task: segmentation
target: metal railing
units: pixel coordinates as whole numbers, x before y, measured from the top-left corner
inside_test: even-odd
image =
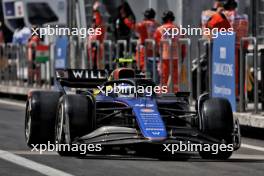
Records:
[[[254,113],[258,113],[259,111],[259,99],[260,101],[259,94],[259,90],[258,73],[259,67],[261,70],[262,75],[264,71],[264,66],[262,65],[258,65],[258,59],[259,51],[258,47],[259,47],[258,41],[264,38],[264,37],[257,37],[259,38],[253,37],[245,37],[241,39],[240,46],[240,58],[239,67],[240,65],[239,79],[240,83],[239,88],[240,95],[239,93],[239,110],[240,112],[244,112],[246,111],[246,107],[248,102],[245,99],[245,86],[247,78],[246,77],[246,69],[245,58],[244,45],[249,42],[252,46],[253,60],[254,80]],[[262,105],[263,107],[263,102],[264,94],[260,94],[262,95]],[[264,85],[262,83],[260,88],[264,89]],[[263,76],[261,76],[261,82],[263,82]],[[261,63],[262,62],[263,58],[261,58]]]
[[[0,69],[0,78],[1,84],[5,85],[16,86],[42,87],[50,87],[51,83],[50,76],[51,78],[51,69],[50,60],[44,63],[40,63],[30,62],[28,59],[29,47],[24,45],[6,44],[2,44],[0,48],[1,48],[0,57],[1,62]],[[34,45],[30,48],[34,51]],[[34,78],[36,75],[36,81]]]
[[[109,64],[107,65],[109,65],[109,69],[112,70],[113,68],[113,61],[112,63],[113,55],[113,45],[111,40],[105,40],[104,42],[104,46],[103,61],[103,65]],[[106,50],[104,49],[108,48],[108,62],[105,61],[107,61],[106,56],[106,52],[105,52]]]
[[[127,54],[127,41],[125,40],[118,40],[116,44],[116,58],[120,58],[122,55],[122,57]],[[121,50],[121,45],[123,47]]]
[[[177,70],[179,71],[178,73],[179,77],[182,77],[181,73],[181,69],[183,69],[185,65],[186,67],[187,65],[187,84],[186,88],[185,88],[181,86],[181,82],[179,80],[180,86],[180,91],[187,91],[191,93],[190,97],[191,96],[192,98],[192,66],[191,49],[191,40],[188,38],[180,38],[178,44],[178,53],[179,57],[178,64],[179,69]],[[182,58],[182,46],[185,46],[186,50],[186,59]]]
[[[212,56],[211,51],[211,47],[212,45],[210,40],[204,38],[200,38],[198,41],[197,45],[198,49],[198,56],[196,61],[197,67],[197,75],[196,87],[197,85],[196,94],[198,98],[201,93],[202,93],[202,68],[201,70],[202,57],[207,57],[202,59],[206,59],[207,65],[208,71],[207,69],[208,79],[204,84],[208,84],[208,90],[210,94],[212,80],[211,77],[212,70],[211,65],[211,58]],[[204,52],[201,51],[204,50]]]
[[[109,65],[108,69],[112,70],[114,67],[113,59],[121,57],[120,54],[124,55],[128,54],[132,55],[134,51],[140,51],[140,47],[145,47],[141,44],[135,39],[131,39],[129,45],[129,53],[127,50],[128,45],[126,40],[121,40],[117,41],[115,46],[110,40],[105,40],[103,44],[103,51],[101,56],[100,51],[101,43],[98,41],[93,41],[81,43],[79,45],[76,41],[70,40],[68,43],[66,65],[66,67],[73,68],[87,68],[92,69],[96,66],[97,68],[101,68],[100,65],[101,63],[105,69],[105,65]],[[10,70],[5,72],[2,65],[0,74],[1,78],[1,83],[8,81],[14,83],[13,79],[19,80],[20,85],[30,85],[31,79],[30,81],[29,69],[33,69],[31,64],[28,59],[28,46],[17,46],[10,44],[2,44],[0,49],[1,59],[7,62],[8,67],[15,66],[13,67],[19,71]],[[152,79],[156,81],[158,76],[157,69],[157,64],[159,61],[156,56],[156,42],[152,39],[146,39],[145,44],[149,46],[144,48],[145,54],[147,49],[151,49],[153,53],[153,64],[151,70],[148,70],[147,65],[148,64],[147,59],[148,59],[146,53],[144,58],[145,68],[141,71],[152,73]],[[41,76],[42,82],[45,82],[41,85],[46,85],[50,86],[52,82],[53,78],[54,64],[55,63],[53,53],[50,52],[50,59],[45,63],[41,63]],[[172,92],[173,90],[173,77],[171,76],[173,73],[173,59],[174,58],[170,57],[169,82],[169,91]],[[161,40],[159,51],[162,53],[163,45],[166,44],[170,47],[169,52],[172,57],[172,44],[171,40]],[[93,54],[92,47],[96,47],[96,58],[102,57],[102,59],[96,63],[95,62],[92,57]],[[190,39],[184,39],[179,42],[181,46],[182,45],[186,45],[190,46]],[[54,43],[49,43],[50,51],[56,52]],[[138,58],[134,58],[139,70],[139,53]],[[189,65],[190,57],[191,57],[189,48],[187,54]],[[190,74],[189,75],[188,82],[190,85],[191,79]],[[188,74],[190,71],[190,66],[188,66]],[[160,64],[162,64],[162,59],[160,59]],[[14,74],[13,78],[10,73]],[[158,74],[162,75],[162,71]],[[40,86],[39,82],[36,84]],[[78,55],[81,58],[77,58]],[[8,76],[3,76],[6,74]]]
[[[135,51],[139,52],[143,49],[145,53],[144,62],[144,67],[141,71],[145,73],[148,78],[152,78],[158,84],[162,85],[163,81],[162,75],[164,74],[164,70],[160,69],[158,73],[157,70],[158,63],[161,67],[163,63],[163,51],[165,44],[167,48],[169,57],[169,69],[168,88],[169,92],[174,92],[174,81],[173,77],[174,69],[173,50],[175,50],[171,40],[161,40],[158,46],[153,39],[146,39],[144,45],[139,43],[139,41],[135,39],[131,39],[128,44],[126,40],[118,40],[115,45],[111,40],[105,40],[102,44],[98,41],[87,42],[80,44],[74,41],[70,41],[67,53],[68,59],[66,67],[79,68],[86,68],[93,69],[96,63],[97,68],[113,70],[117,64],[115,64],[113,60],[122,56],[119,54],[134,56],[133,58],[137,64],[137,69],[140,70],[140,54],[137,54],[138,58],[135,58]],[[54,57],[52,51],[55,47],[54,43],[50,43],[50,59],[44,63],[40,63],[41,77],[41,82],[34,81],[30,80],[28,69],[32,66],[28,59],[28,46],[21,46],[10,44],[0,44],[0,84],[14,86],[37,87],[51,87],[54,74]],[[187,85],[183,87],[180,78],[178,82],[180,91],[196,92],[198,97],[201,93],[201,85],[209,81],[209,90],[211,90],[211,78],[212,68],[210,67],[212,54],[210,41],[203,39],[199,39],[197,44],[198,48],[197,71],[196,90],[193,90],[192,66],[193,66],[191,51],[191,40],[187,38],[182,38],[177,42],[178,60],[178,78],[182,76],[181,70],[183,66],[187,68]],[[254,113],[258,113],[259,109],[258,106],[260,102],[259,93],[260,88],[264,90],[264,85],[263,83],[259,89],[257,76],[259,66],[257,60],[257,56],[259,52],[258,47],[258,40],[254,37],[245,37],[247,38],[242,38],[240,46],[240,60],[239,64],[240,70],[239,78],[240,82],[239,90],[240,90],[238,106],[240,111],[242,112],[246,111],[245,90],[245,54],[243,46],[247,42],[251,43],[253,47],[254,73]],[[207,49],[207,55],[209,74],[208,80],[204,81],[205,79],[201,77],[201,70],[202,50]],[[92,55],[92,51],[87,52],[89,47],[93,47],[97,48],[95,53],[97,58],[103,57],[95,63],[91,57]],[[152,50],[153,54],[152,56],[153,62],[151,68],[147,67],[149,59],[147,55],[147,49]],[[184,60],[182,57],[182,46],[185,46],[187,52]],[[264,66],[261,65],[261,73],[264,73]],[[262,92],[261,96],[263,105],[264,93]],[[101,46],[103,50],[101,55],[100,53]],[[70,60],[70,58],[75,58],[75,61]],[[159,57],[155,54],[159,52]],[[80,55],[80,59],[76,57]]]
[[[162,68],[163,62],[162,54],[163,52],[163,45],[167,45],[169,49],[169,54],[170,52],[169,57],[170,55],[169,62],[169,74],[170,72],[168,80],[169,88],[169,92],[173,92],[174,81],[173,80],[173,60],[172,49],[173,51],[172,45],[172,41],[170,40],[161,40],[159,45],[160,47],[159,46],[160,60],[160,64]],[[163,73],[163,69],[160,69],[160,75],[162,75],[165,73]],[[162,76],[160,78],[160,83],[162,84],[163,82],[163,80]]]
[[[145,71],[147,75],[145,76],[150,77],[150,71],[152,74],[152,78],[155,82],[157,81],[157,77],[156,72],[157,68],[156,64],[157,66],[156,55],[156,42],[152,39],[146,39],[144,45],[144,71]],[[148,55],[149,45],[151,46],[151,50],[153,54],[152,55],[153,62],[152,65],[152,70],[148,70],[148,69],[147,65],[149,64],[148,61]]]
[[[256,49],[257,43],[255,37],[245,37],[241,39],[240,46],[240,73],[239,77],[240,83],[240,88],[239,105],[239,110],[242,112],[246,111],[245,110],[245,104],[246,106],[245,97],[245,67],[244,50],[243,45],[244,47],[245,42],[252,42],[254,50],[254,56],[253,54],[254,60],[253,58],[254,66],[254,71],[256,70],[257,72]],[[256,106],[257,100],[256,96],[257,97],[258,96],[256,92],[257,91],[257,87],[255,87],[254,90],[254,101]],[[257,81],[255,78],[254,81],[255,86],[257,85]],[[255,112],[257,112],[257,108],[255,108]],[[256,75],[257,75],[255,72],[253,73]]]

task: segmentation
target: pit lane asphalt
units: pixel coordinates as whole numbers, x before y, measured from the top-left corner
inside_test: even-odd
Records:
[[[34,176],[43,175],[37,169],[33,169],[36,165],[34,163],[40,164],[37,168],[47,173],[47,175],[57,175],[56,172],[49,172],[50,169],[54,169],[57,171],[61,171],[61,175],[82,175],[84,176],[89,175],[130,176],[140,175],[145,176],[152,175],[150,176],[162,175],[167,176],[174,175],[197,175],[245,175],[264,176],[264,151],[246,148],[242,148],[233,154],[232,158],[226,161],[213,161],[200,159],[198,155],[193,155],[192,158],[187,161],[161,161],[151,158],[146,158],[126,156],[98,156],[90,155],[84,158],[66,157],[60,157],[54,152],[45,153],[41,155],[34,152],[30,152],[30,149],[26,146],[24,136],[24,113],[25,109],[21,105],[14,103],[10,100],[11,103],[6,104],[0,101],[0,174],[2,176],[27,176],[29,175]],[[5,151],[33,162],[33,163],[24,162],[16,163],[8,161],[9,155],[4,156],[3,152],[1,154],[1,151]],[[243,143],[264,148],[264,140],[242,137]]]

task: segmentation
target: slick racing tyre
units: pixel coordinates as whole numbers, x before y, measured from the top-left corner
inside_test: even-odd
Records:
[[[201,131],[205,134],[224,142],[226,145],[231,144],[232,144],[232,135],[234,128],[234,123],[232,109],[230,104],[228,100],[223,98],[213,98],[205,100],[205,101],[202,106],[200,111],[201,117],[200,116],[201,127]],[[231,156],[233,151],[227,150],[225,151],[220,151],[216,154],[213,154],[213,151],[200,151],[199,153],[202,158],[207,159],[227,159]]]
[[[66,144],[70,147],[75,138],[83,136],[87,134],[93,130],[95,125],[94,110],[95,108],[93,100],[91,97],[83,95],[64,95],[60,100],[57,111],[56,123],[55,128],[55,143],[61,145]],[[68,150],[58,150],[57,152],[62,156],[74,156],[79,155],[79,151],[73,151],[66,149]]]
[[[32,147],[33,144],[46,144],[48,141],[53,142],[54,140],[54,135],[56,112],[56,108],[61,94],[60,92],[44,91],[34,91],[29,93],[28,99],[26,104],[25,123],[25,134],[26,142],[29,147]]]

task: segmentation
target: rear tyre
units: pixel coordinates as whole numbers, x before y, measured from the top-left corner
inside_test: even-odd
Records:
[[[25,135],[26,142],[29,147],[34,147],[31,145],[41,144],[45,144],[49,142],[47,141],[53,142],[54,140],[54,135],[56,112],[56,108],[61,94],[60,92],[44,91],[32,91],[29,96],[26,104],[25,123],[24,131]]]
[[[227,145],[232,145],[233,143],[232,139],[233,139],[232,135],[234,130],[234,123],[232,109],[230,104],[228,100],[223,98],[212,98],[207,100],[203,103],[203,104],[200,111],[201,117],[200,116],[201,127],[201,131],[205,134],[213,137],[221,141]],[[227,159],[232,155],[233,150],[232,149],[231,151],[229,146],[225,151],[220,151],[216,154],[214,154],[214,151],[200,151],[199,153],[202,158],[207,159],[218,159],[222,160]]]
[[[94,114],[94,104],[92,98],[88,96],[80,95],[64,95],[60,100],[58,107],[56,120],[55,131],[55,143],[59,144],[59,145],[63,144],[67,144],[68,148],[65,150],[58,150],[59,155],[64,156],[80,156],[80,151],[72,151],[73,143],[75,139],[82,136],[87,134],[93,130],[95,121]]]

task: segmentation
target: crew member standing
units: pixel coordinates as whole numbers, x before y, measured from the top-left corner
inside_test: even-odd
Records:
[[[127,54],[126,51],[128,51],[129,47],[130,38],[132,38],[133,34],[134,34],[132,28],[131,30],[131,25],[133,25],[135,23],[136,19],[134,13],[131,8],[129,4],[126,0],[122,0],[121,3],[121,4],[117,9],[118,14],[117,17],[114,22],[115,35],[115,39],[116,41],[121,40],[125,40],[127,44],[126,48],[124,48],[124,45],[120,45],[119,52],[120,53],[116,53],[116,57],[120,57],[118,59],[123,57]]]
[[[236,94],[238,97],[239,93],[239,65],[240,41],[242,37],[247,36],[248,32],[248,25],[247,18],[242,19],[244,18],[239,17],[236,13],[237,3],[235,0],[227,0],[223,7],[219,7],[216,14],[211,17],[208,22],[207,25],[210,29],[216,28],[220,29],[219,30],[224,28],[225,29],[232,28],[233,31],[236,32],[236,36],[235,55],[235,64],[236,80],[235,78],[236,86]],[[249,44],[245,42],[244,47],[243,45],[244,50],[246,50],[248,45]]]
[[[209,36],[206,30],[205,30],[207,26],[207,24],[209,20],[213,15],[217,13],[217,9],[220,7],[224,7],[224,4],[226,0],[215,0],[214,3],[213,7],[210,9],[203,11],[201,15],[201,20],[203,32],[203,38],[207,38],[210,39],[210,34]]]
[[[227,0],[226,4],[224,6],[225,11],[223,12],[226,16],[231,26],[236,34],[235,54],[236,74],[236,94],[238,97],[239,93],[239,85],[240,87],[239,80],[239,72],[240,48],[240,42],[242,37],[247,37],[248,35],[248,24],[249,26],[248,20],[248,16],[244,14],[245,15],[240,15],[237,13],[237,9],[238,3],[234,0]],[[243,52],[245,53],[248,47],[248,42],[244,42],[243,48]],[[250,80],[251,75],[247,74],[245,75],[249,77],[247,80]],[[252,91],[251,86],[249,86],[247,87],[249,91]],[[249,73],[251,72],[246,72]]]
[[[34,34],[29,38],[28,43],[28,76],[29,80],[28,81],[30,85],[32,85],[36,78],[36,81],[40,86],[41,82],[41,71],[40,64],[35,62],[36,52],[36,47],[41,44],[41,40],[39,36],[35,34]],[[32,29],[36,29],[38,27],[34,26],[33,25]]]
[[[229,22],[224,13],[224,7],[219,6],[215,14],[213,15],[212,16],[208,21],[206,25],[208,28],[212,29],[217,28],[219,32],[222,28],[223,29],[229,30],[227,29],[231,28],[230,22]]]
[[[159,25],[159,24],[155,19],[156,12],[151,7],[144,12],[144,20],[135,24],[127,19],[125,19],[125,23],[131,28],[133,29],[138,33],[139,37],[139,45],[140,43],[139,51],[137,47],[136,58],[138,58],[140,59],[136,61],[139,62],[140,68],[142,70],[144,70],[144,61],[145,53],[146,55],[148,64],[147,62],[147,64],[148,70],[152,69],[152,63],[154,60],[153,55],[154,57],[154,52],[151,46],[149,45],[146,46],[146,53],[145,52],[144,46],[146,38],[147,39],[154,39],[154,34]]]
[[[213,35],[216,35],[215,30],[219,31],[224,30],[228,31],[231,26],[229,22],[224,13],[224,7],[225,1],[220,1],[223,3],[217,3],[215,7],[214,12],[208,19],[206,23],[205,23],[203,27],[204,31],[204,37],[210,40],[212,40]],[[209,45],[207,42],[206,44],[206,49],[205,62],[202,64],[200,65],[203,65],[207,67],[207,69],[202,69],[202,73],[201,74],[204,79],[205,77],[205,80],[209,80],[209,64],[210,62],[208,61],[213,59],[210,56],[209,58],[209,53],[212,52],[212,45]],[[209,88],[209,81],[205,81],[205,83],[201,85],[202,90],[207,92],[210,91]],[[209,32],[208,30],[206,34],[205,32],[205,28],[209,29]]]
[[[161,71],[162,69],[162,75],[160,75],[160,76],[162,80],[161,84],[164,85],[170,86],[171,80],[173,80],[173,92],[177,92],[179,88],[178,85],[178,54],[177,50],[178,48],[178,44],[177,44],[179,39],[185,37],[178,34],[172,34],[172,31],[176,29],[180,31],[178,26],[172,23],[175,19],[175,17],[172,11],[167,11],[163,13],[163,14],[162,20],[164,24],[157,28],[155,32],[154,37],[159,48],[160,43],[162,39],[168,40],[168,39],[172,41],[172,48],[169,47],[168,43],[163,44],[162,47],[162,53],[160,53],[160,56],[162,60],[162,64],[159,64],[160,68]],[[171,55],[173,58],[173,75],[170,75],[169,71],[170,63],[170,59]],[[182,58],[186,57],[185,56],[186,51],[185,46],[182,46]],[[164,31],[166,31],[171,31],[168,33]]]
[[[105,22],[103,18],[103,11],[105,11],[105,8],[103,4],[98,0],[96,0],[93,6],[93,17],[92,28],[93,28],[95,32],[93,35],[89,35],[88,40],[88,51],[89,59],[92,59],[93,67],[93,68],[103,69],[104,65],[103,67],[102,61],[104,50],[104,42],[106,29],[105,24]],[[97,41],[99,42],[99,46],[97,46],[94,44],[92,44],[93,41]],[[99,52],[99,56],[98,57],[97,52]]]

